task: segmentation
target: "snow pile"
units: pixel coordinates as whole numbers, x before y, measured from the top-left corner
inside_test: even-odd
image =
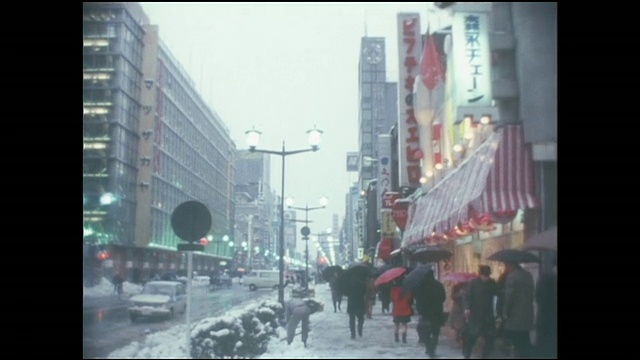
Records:
[[[277,315],[281,310],[281,305],[276,302],[270,300],[257,304],[252,304],[241,310],[231,311],[224,316],[204,319],[195,325],[191,333],[191,354],[193,358],[253,358],[266,352],[268,343],[270,338],[277,335],[278,322]]]
[[[97,297],[112,296],[116,295],[116,292],[114,286],[110,281],[105,278],[102,278],[100,283],[94,287],[84,288],[84,297]],[[140,293],[143,287],[129,282],[123,282],[123,293],[131,295]]]
[[[146,337],[145,341],[141,342],[134,342],[109,354],[108,358],[138,358],[147,359],[170,358],[191,358],[186,356],[185,345],[185,325],[179,325],[164,331],[151,334]]]

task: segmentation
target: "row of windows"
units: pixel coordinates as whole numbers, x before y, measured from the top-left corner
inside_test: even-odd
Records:
[[[128,164],[119,161],[115,161],[115,170],[114,182],[115,188],[114,190],[117,195],[123,199],[136,199],[137,191],[137,172],[136,168]]]
[[[139,128],[140,106],[139,104],[126,94],[122,92],[118,92],[116,95],[116,118],[118,122],[128,129],[133,132],[138,132]]]
[[[112,145],[114,148],[113,155],[119,160],[135,168],[138,168],[138,139],[135,134],[119,126],[114,129],[114,135]]]
[[[158,82],[161,88],[171,99],[187,118],[191,120],[200,133],[204,134],[208,141],[219,146],[229,143],[228,136],[223,137],[222,132],[219,127],[213,125],[219,122],[204,103],[200,101],[198,95],[188,86],[182,86],[188,82],[183,79],[177,69],[171,63],[167,63],[160,61],[159,66]],[[219,151],[224,151],[227,149],[223,148]]]
[[[214,144],[216,140],[209,138],[201,131],[194,126],[176,104],[168,99],[162,101],[162,120],[166,123],[169,128],[173,129],[181,140],[180,146],[184,148],[190,147],[195,152],[197,156],[203,156],[208,162],[212,163],[215,168],[222,172],[228,165],[229,159],[224,156]],[[226,144],[226,142],[218,142],[218,144]],[[174,151],[168,150],[170,153],[175,154]],[[191,157],[195,154],[187,154]],[[163,147],[167,146],[163,142]]]
[[[367,71],[363,71],[362,73],[361,71],[361,82],[366,83],[381,83],[386,82],[386,75],[384,71],[372,72]]]
[[[175,234],[172,229],[170,221],[170,214],[153,209],[152,212],[152,224],[151,239],[154,244],[172,247],[176,247],[179,242],[179,238]]]

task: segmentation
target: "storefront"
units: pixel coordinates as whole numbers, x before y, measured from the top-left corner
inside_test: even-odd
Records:
[[[453,246],[453,259],[439,265],[440,274],[444,276],[446,266],[454,272],[477,272],[478,266],[484,264],[490,265],[493,270],[493,276],[497,278],[502,270],[502,263],[487,262],[487,257],[499,250],[509,248],[522,248],[524,241],[523,209],[537,207],[538,203],[535,193],[533,166],[530,149],[525,144],[521,125],[507,125],[498,129],[452,172],[448,174],[428,192],[417,198],[410,204],[408,224],[403,237],[402,248],[409,253],[425,244],[439,244],[443,246]]]

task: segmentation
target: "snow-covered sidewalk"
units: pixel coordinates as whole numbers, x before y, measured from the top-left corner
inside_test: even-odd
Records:
[[[380,313],[380,302],[375,305],[373,319],[365,319],[363,337],[352,340],[349,332],[346,296],[343,300],[341,312],[333,313],[330,290],[327,284],[316,285],[315,299],[324,303],[324,311],[311,316],[311,331],[306,349],[303,345],[299,334],[291,345],[286,345],[286,331],[282,328],[278,329],[279,338],[273,338],[269,343],[267,352],[258,358],[265,359],[377,359],[401,358],[416,359],[427,359],[424,346],[419,344],[416,329],[418,317],[413,315],[409,325],[408,344],[394,343],[392,315]],[[148,335],[143,342],[135,342],[111,353],[107,358],[185,358],[184,343],[184,325],[178,325],[168,330]],[[461,349],[457,348],[451,340],[442,335],[436,354],[441,359],[463,358]],[[234,313],[245,306],[265,300],[277,300],[277,291],[240,305],[228,314]],[[291,291],[285,291],[287,299]],[[299,327],[297,333],[301,332]]]
[[[346,297],[342,298],[342,312],[333,313],[330,290],[327,284],[323,284],[316,287],[316,298],[325,304],[324,311],[310,316],[311,330],[308,341],[308,347],[304,348],[299,334],[291,345],[287,345],[285,340],[274,339],[269,345],[267,353],[262,355],[260,359],[298,359],[302,358],[329,359],[387,359],[391,358],[398,359],[408,358],[423,359],[427,358],[424,345],[418,344],[418,336],[416,330],[418,316],[412,316],[407,337],[407,344],[394,342],[392,315],[388,314],[382,314],[379,301],[375,306],[372,319],[365,319],[362,338],[358,337],[354,340],[350,339],[349,319],[346,309]],[[461,349],[454,348],[450,340],[441,335],[441,339],[436,352],[437,358],[463,358]],[[279,329],[281,338],[286,338],[286,333],[283,329]]]

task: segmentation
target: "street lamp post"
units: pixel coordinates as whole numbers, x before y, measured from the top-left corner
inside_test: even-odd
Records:
[[[279,258],[279,277],[278,300],[281,304],[284,310],[284,256],[285,252],[284,239],[284,202],[285,180],[285,156],[318,150],[322,132],[314,127],[314,129],[307,131],[311,148],[291,151],[286,151],[284,140],[282,143],[282,151],[276,151],[256,149],[260,138],[261,132],[254,129],[247,131],[247,140],[249,151],[281,156],[282,160],[282,168],[281,179],[282,183],[281,188],[280,219],[280,235]],[[279,315],[284,318],[284,311]]]
[[[308,216],[308,212],[310,211],[327,208],[328,200],[326,197],[321,197],[320,202],[321,206],[315,207],[309,207],[307,202],[304,207],[297,207],[291,206],[293,203],[293,198],[287,198],[287,204],[289,209],[301,210],[305,211],[305,218],[304,222],[308,224],[309,223]],[[308,242],[309,238],[308,233],[302,238],[305,242],[305,290],[308,290],[309,284],[308,262],[309,256]]]

